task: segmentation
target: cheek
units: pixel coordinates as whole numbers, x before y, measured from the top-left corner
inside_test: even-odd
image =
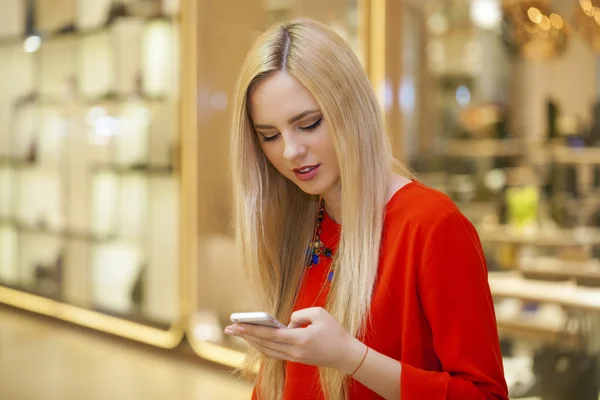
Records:
[[[322,151],[321,156],[326,159],[329,165],[334,167],[337,169],[338,164],[338,160],[334,145],[328,132],[323,132],[324,134],[320,139],[318,146]]]
[[[281,147],[274,143],[265,145],[261,145],[263,153],[267,159],[280,173],[285,174],[286,169],[285,168],[285,162],[283,158],[283,150],[278,147]]]

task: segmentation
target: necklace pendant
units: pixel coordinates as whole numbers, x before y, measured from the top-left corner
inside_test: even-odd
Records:
[[[321,199],[319,214],[317,221],[317,225],[315,233],[314,242],[310,243],[307,249],[307,267],[309,268],[320,263],[323,255],[324,256],[331,259],[333,254],[332,250],[325,246],[323,242],[320,240],[321,230],[321,224],[323,219],[324,211],[324,201],[325,200]],[[328,281],[333,278],[328,277]]]
[[[320,256],[317,254],[313,254],[311,258],[311,266],[319,264],[321,260]]]

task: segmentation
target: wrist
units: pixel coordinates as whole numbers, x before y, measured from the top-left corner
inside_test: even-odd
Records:
[[[367,346],[356,338],[352,338],[347,345],[341,360],[339,370],[346,375],[349,375],[356,371],[364,357]]]

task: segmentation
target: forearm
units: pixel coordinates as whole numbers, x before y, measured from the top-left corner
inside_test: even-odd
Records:
[[[359,382],[387,400],[396,400],[400,399],[400,390],[401,364],[396,360],[377,352],[370,348],[362,364],[352,377]],[[366,346],[355,338],[350,345],[350,349],[347,353],[347,357],[344,361],[341,371],[348,375],[353,373],[360,363],[365,353]]]

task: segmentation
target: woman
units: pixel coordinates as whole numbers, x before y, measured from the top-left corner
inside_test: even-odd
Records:
[[[290,328],[276,329],[241,324],[228,326],[224,333],[243,337],[252,347],[246,367],[260,366],[253,398],[269,400],[291,399],[366,400],[370,399],[441,400],[507,399],[492,299],[488,287],[485,261],[475,229],[446,196],[413,180],[393,159],[377,100],[361,65],[347,44],[329,29],[314,21],[301,20],[273,27],[261,36],[247,56],[238,81],[232,133],[232,163],[235,197],[235,225],[242,255],[260,311],[268,311]]]

